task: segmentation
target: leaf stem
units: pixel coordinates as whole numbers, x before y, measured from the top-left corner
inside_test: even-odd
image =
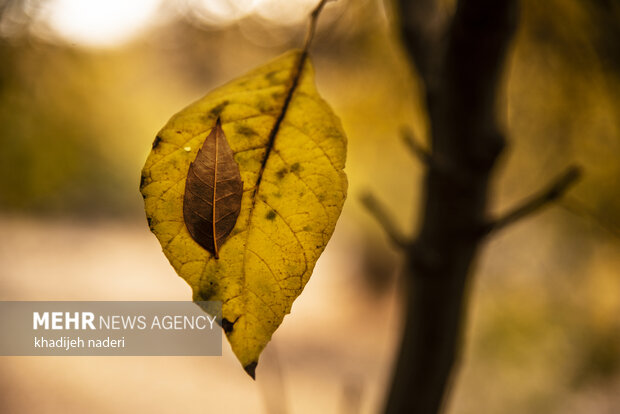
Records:
[[[304,43],[303,50],[303,54],[307,55],[309,48],[314,37],[319,16],[322,10],[325,5],[329,0],[321,0],[318,4],[313,10],[310,15],[310,19],[309,26]]]

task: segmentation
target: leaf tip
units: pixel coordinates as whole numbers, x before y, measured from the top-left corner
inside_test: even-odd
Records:
[[[253,362],[249,364],[243,367],[247,374],[254,380],[256,379],[255,375],[255,371],[257,366],[257,362]]]

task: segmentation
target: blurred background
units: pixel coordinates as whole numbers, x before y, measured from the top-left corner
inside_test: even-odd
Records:
[[[308,15],[315,0],[0,0],[0,300],[191,300],[191,289],[176,275],[147,226],[138,187],[140,172],[156,133],[172,115],[213,88],[302,43]],[[620,413],[620,33],[620,3],[612,0],[522,0],[520,25],[507,62],[501,106],[510,142],[496,171],[492,197],[493,212],[500,213],[545,184],[571,162],[582,164],[586,174],[566,199],[494,236],[484,247],[470,287],[470,304],[461,369],[453,387],[447,413]],[[423,168],[404,151],[399,134],[406,125],[424,140],[425,120],[417,80],[397,36],[398,13],[384,0],[340,0],[328,4],[322,15],[312,53],[319,91],[341,118],[349,138],[348,160],[349,196],[334,235],[307,286],[262,356],[255,383],[244,373],[225,342],[223,357],[0,357],[0,412],[15,413],[219,412],[226,413],[377,413],[382,406],[399,335],[401,301],[397,280],[401,259],[361,206],[358,195],[369,189],[387,204],[404,229],[415,229]]]

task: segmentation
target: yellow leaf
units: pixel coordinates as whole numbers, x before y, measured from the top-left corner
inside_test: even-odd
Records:
[[[177,272],[192,287],[194,300],[222,300],[223,326],[234,352],[247,372],[252,376],[260,354],[306,284],[320,255],[331,237],[346,196],[347,180],[343,171],[346,155],[346,138],[339,120],[316,91],[312,66],[307,56],[300,51],[292,51],[215,90],[176,114],[158,134],[142,172],[141,187],[150,228],[159,240],[167,257]],[[193,240],[184,224],[182,207],[185,182],[190,163],[214,126],[219,115],[244,183],[240,215],[234,228],[220,249],[218,260]]]

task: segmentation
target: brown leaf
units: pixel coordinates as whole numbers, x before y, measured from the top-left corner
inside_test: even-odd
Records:
[[[205,140],[194,161],[190,164],[185,187],[183,206],[183,215],[186,226],[193,239],[200,245],[218,258],[218,251],[234,227],[240,212],[243,189],[239,167],[233,157],[233,153],[229,145],[218,118],[215,125]]]

